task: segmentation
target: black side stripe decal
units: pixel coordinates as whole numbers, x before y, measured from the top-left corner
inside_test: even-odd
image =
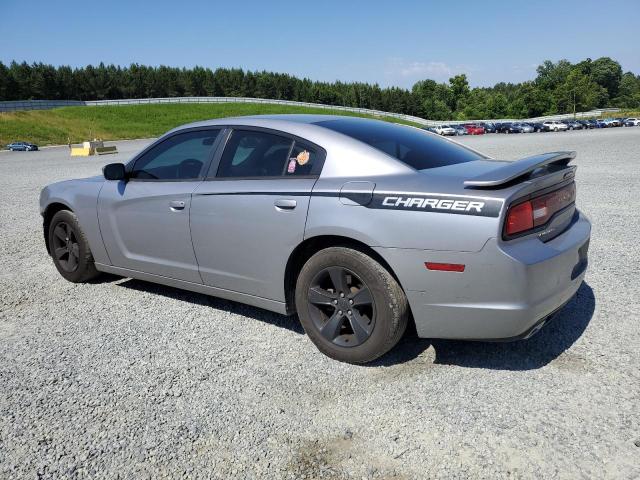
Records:
[[[498,199],[470,196],[456,196],[433,194],[425,195],[390,192],[369,194],[364,195],[360,192],[318,191],[311,192],[263,191],[239,192],[230,192],[195,193],[194,196],[236,196],[240,195],[249,196],[289,196],[338,197],[343,196],[369,209],[417,211],[489,217],[498,217],[503,205],[503,201]]]

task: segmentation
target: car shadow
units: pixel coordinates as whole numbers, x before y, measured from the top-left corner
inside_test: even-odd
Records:
[[[581,336],[590,322],[595,310],[596,300],[592,289],[587,283],[583,283],[573,298],[556,316],[535,335],[529,339],[511,342],[488,342],[424,339],[418,337],[414,328],[410,328],[396,347],[379,359],[366,365],[370,367],[383,366],[387,367],[410,362],[419,356],[432,345],[435,351],[434,364],[453,365],[470,368],[478,368],[516,371],[537,369],[546,365],[571,347]],[[300,334],[305,333],[296,315],[287,316],[232,301],[162,285],[135,279],[127,279],[120,282],[118,286],[162,296],[244,316]],[[102,281],[119,281],[123,278],[110,275],[102,277]]]
[[[233,301],[198,293],[135,279],[127,279],[117,285],[126,288],[158,295],[173,299],[187,302],[198,305],[207,306],[214,309],[245,316],[268,324],[274,325],[281,328],[285,328],[299,334],[305,333],[297,317],[295,316],[287,316],[279,314]],[[114,279],[121,280],[123,277],[116,277]]]
[[[478,368],[516,371],[537,369],[546,365],[571,347],[580,337],[593,317],[596,302],[593,290],[587,283],[583,283],[576,294],[564,308],[546,325],[535,335],[529,339],[511,342],[489,342],[419,339],[414,331],[407,333],[399,345],[390,352],[371,365],[389,366],[408,362],[414,359],[432,345],[435,351],[434,364],[455,365],[470,368]]]

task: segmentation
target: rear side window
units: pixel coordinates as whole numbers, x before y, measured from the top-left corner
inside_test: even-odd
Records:
[[[374,120],[346,118],[344,119],[331,120],[316,122],[321,126],[348,136],[367,144],[395,158],[417,170],[421,170],[468,162],[488,158],[462,146],[426,132],[420,129]]]
[[[217,173],[218,178],[249,177],[267,177],[282,176],[292,150],[293,140],[285,137],[259,131],[234,130],[225,147]]]
[[[200,178],[203,173],[203,168],[207,164],[214,143],[220,131],[220,129],[187,132],[174,135],[152,148],[137,159],[130,174],[130,178],[144,180],[192,180]]]

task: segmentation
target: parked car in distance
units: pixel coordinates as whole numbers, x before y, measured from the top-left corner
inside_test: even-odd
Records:
[[[34,144],[26,142],[20,141],[18,142],[14,142],[6,146],[6,150],[7,149],[11,151],[36,151],[38,150],[38,146]]]
[[[498,133],[512,134],[513,133],[522,133],[523,131],[522,127],[521,127],[514,123],[502,123],[498,129],[497,130]]]
[[[480,124],[484,129],[485,133],[494,133],[496,132],[496,128],[494,123],[489,122],[485,122]]]
[[[624,126],[628,127],[633,126],[640,126],[640,119],[636,118],[627,118],[624,123]]]
[[[438,125],[440,126],[433,127],[433,132],[444,136],[452,136],[456,135],[456,130],[451,127],[447,125]]]
[[[581,130],[583,129],[583,125],[577,121],[575,120],[564,120],[561,122],[568,126],[568,130]]]
[[[468,133],[466,129],[463,125],[457,124],[451,126],[455,131],[455,135],[458,136],[464,135],[468,135]]]
[[[591,222],[576,208],[575,151],[558,151],[526,157],[512,162],[494,160],[474,150],[416,128],[369,119],[323,115],[268,115],[203,121],[175,128],[134,156],[127,164],[111,163],[103,167],[103,175],[49,184],[39,194],[45,247],[60,275],[69,282],[89,282],[103,272],[224,298],[287,315],[297,315],[310,340],[328,357],[351,363],[369,363],[397,345],[410,321],[419,337],[476,340],[513,340],[532,337],[578,292],[587,270]],[[233,349],[242,351],[239,360],[249,357],[255,340],[240,337]],[[279,358],[278,345],[271,345],[273,358]],[[88,284],[81,296],[99,288]],[[210,325],[211,334],[225,326]]]
[[[526,123],[519,122],[514,124],[515,126],[520,128],[521,129],[521,133],[532,133],[534,132],[534,128],[530,125]]]
[[[469,135],[481,135],[485,133],[484,127],[480,125],[476,124],[464,124],[463,126],[466,130]]]
[[[587,120],[577,120],[578,123],[582,125],[582,129],[591,129],[595,127]]]
[[[540,132],[544,131],[544,127],[543,123],[539,122],[535,122],[531,123],[528,124],[533,127],[534,131],[535,132]]]
[[[608,122],[606,120],[602,119],[596,119],[595,122],[596,128],[607,128],[610,126]]]
[[[555,132],[568,130],[568,126],[565,124],[561,122],[557,121],[545,121],[547,122],[543,122],[545,132],[546,131],[555,131]]]

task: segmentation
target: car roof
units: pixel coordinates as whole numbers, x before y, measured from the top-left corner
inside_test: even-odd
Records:
[[[177,128],[185,128],[203,126],[228,125],[254,125],[256,121],[261,124],[268,123],[272,123],[280,128],[284,125],[313,124],[323,121],[346,118],[345,116],[337,115],[311,114],[267,114],[263,115],[254,115],[233,117],[229,117],[213,119],[195,122]],[[348,117],[351,118],[362,119],[359,117]]]
[[[334,139],[339,138],[348,138],[356,142],[361,143],[356,140],[322,126],[319,122],[347,119],[358,122],[381,122],[381,120],[353,116],[335,115],[313,114],[267,114],[265,115],[256,115],[220,118],[195,122],[188,124],[182,125],[170,131],[169,133],[188,128],[192,128],[225,125],[235,126],[250,126],[266,128],[270,128],[306,138],[307,135],[322,132],[323,135],[331,135]],[[308,140],[314,141],[311,137]]]

